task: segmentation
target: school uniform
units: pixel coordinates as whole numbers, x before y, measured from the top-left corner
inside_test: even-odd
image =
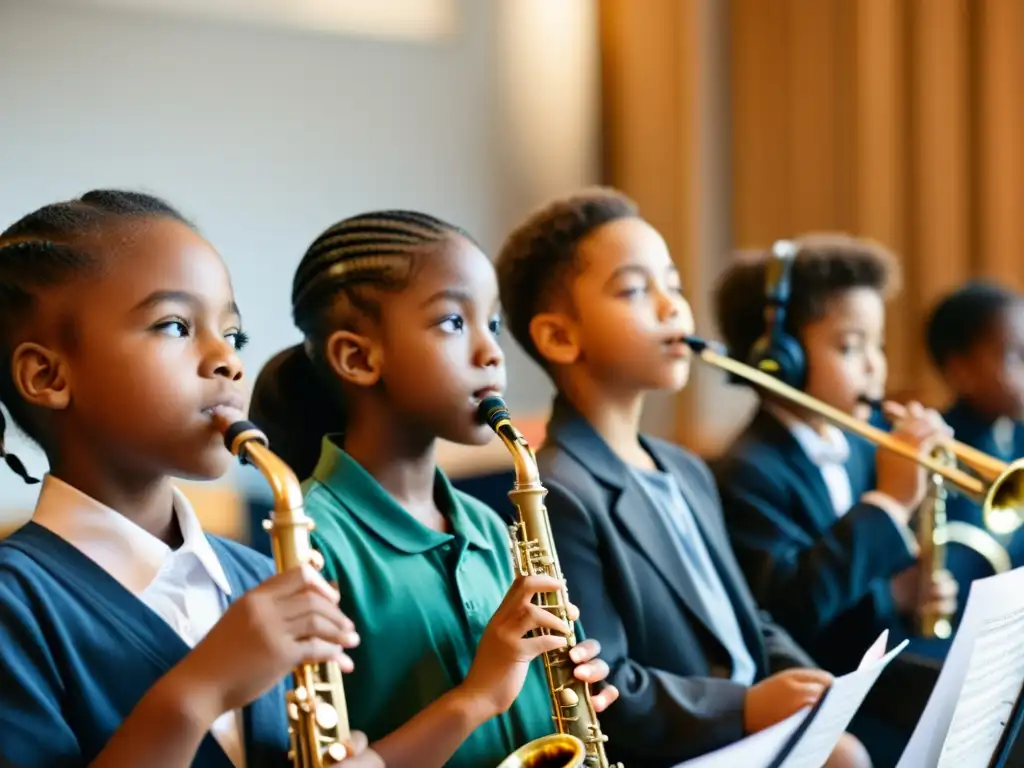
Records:
[[[744,737],[743,708],[748,686],[782,669],[812,665],[810,658],[756,606],[730,550],[712,477],[706,465],[697,457],[669,443],[643,436],[640,440],[657,465],[656,472],[638,471],[626,465],[567,401],[558,397],[538,459],[553,535],[571,599],[579,608],[589,636],[597,639],[611,671],[607,680],[618,688],[621,696],[600,718],[610,756],[633,768],[661,768],[720,747]]]
[[[185,543],[174,551],[131,521],[55,477],[46,476],[32,520],[0,543],[0,758],[20,767],[87,766],[99,753],[145,693],[202,639],[233,601],[274,574],[273,561],[241,545],[203,533],[188,500],[175,490],[174,510]],[[280,767],[288,749],[284,680],[242,711],[222,714],[202,742],[192,765],[202,768]]]
[[[893,500],[873,490],[875,484],[874,449],[867,441],[829,426],[824,437],[783,409],[769,405],[762,408],[715,468],[733,548],[755,597],[823,667],[839,675],[855,669],[864,652],[883,629],[889,629],[891,644],[910,636],[913,625],[897,611],[890,589],[890,578],[915,564],[913,533],[895,522],[885,508]]]
[[[1024,456],[1024,424],[1007,419],[992,420],[981,415],[966,400],[958,400],[943,415],[958,440],[998,459],[1009,462]],[[958,606],[958,616],[962,615],[970,585],[973,580],[993,575],[991,567],[985,559],[973,551],[958,545],[952,545],[947,548],[947,567],[960,586],[960,600]],[[946,501],[947,520],[962,521],[986,530],[980,505],[961,495],[951,488]],[[1008,550],[1013,567],[1024,565],[1024,527],[1010,535],[996,536],[997,541]]]
[[[363,642],[350,652],[356,669],[344,679],[352,728],[365,731],[372,742],[391,733],[466,678],[485,628],[513,582],[509,534],[497,514],[475,499],[452,488],[442,471],[436,475],[436,497],[450,524],[449,534],[432,530],[410,516],[370,474],[327,437],[314,475],[306,482],[306,512],[314,519],[313,545],[325,558],[325,577],[338,581],[342,610],[357,624]],[[454,768],[494,766],[525,742],[553,732],[551,704],[541,659],[532,664],[524,688],[508,712],[491,719],[475,730],[446,764]]]

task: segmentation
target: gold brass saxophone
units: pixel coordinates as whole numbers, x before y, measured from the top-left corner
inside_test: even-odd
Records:
[[[566,647],[544,653],[543,657],[556,733],[528,743],[504,760],[498,768],[582,768],[610,768],[604,745],[608,738],[601,730],[592,701],[588,684],[574,677],[575,664],[569,657],[569,651],[578,642],[567,613],[568,593],[564,589],[535,596],[536,603],[569,625]],[[489,425],[512,455],[516,477],[514,488],[507,494],[519,512],[519,521],[510,527],[514,566],[519,576],[546,575],[563,580],[544,501],[547,491],[540,482],[535,456],[527,441],[511,422],[510,415],[502,398],[494,396],[484,399],[479,408],[480,419]],[[533,633],[551,634],[549,630],[540,629]]]
[[[305,664],[293,670],[294,687],[288,692],[286,702],[290,742],[289,761],[294,768],[324,768],[342,760],[346,755],[351,736],[340,668],[336,662],[318,664]],[[224,441],[230,452],[244,464],[250,464],[260,471],[271,487],[274,501],[273,513],[263,524],[270,537],[277,571],[282,572],[308,563],[319,570],[323,565],[322,557],[311,548],[309,534],[315,523],[305,514],[301,486],[290,467],[269,450],[266,435],[249,421],[239,421],[224,427]]]
[[[919,594],[926,594],[931,585],[935,573],[945,568],[947,536],[946,501],[948,493],[943,476],[937,473],[930,473],[928,477],[928,488],[926,496],[917,513],[916,534],[919,549],[918,562]],[[952,635],[951,616],[930,608],[918,617],[918,633],[921,637],[946,639]],[[948,448],[938,447],[932,454],[932,458],[946,467],[956,467],[956,457]]]

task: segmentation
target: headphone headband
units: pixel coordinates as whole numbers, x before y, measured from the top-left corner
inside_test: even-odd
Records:
[[[770,256],[765,265],[765,325],[763,334],[752,350],[750,364],[765,372],[770,373],[790,385],[802,388],[806,374],[803,350],[798,340],[785,331],[785,317],[790,296],[792,268],[800,249],[796,242],[789,240],[777,240],[771,247]]]

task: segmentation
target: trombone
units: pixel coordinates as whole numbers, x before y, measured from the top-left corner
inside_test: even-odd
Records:
[[[1008,536],[1024,524],[1024,458],[1007,463],[955,440],[944,441],[931,456],[920,456],[916,448],[895,438],[885,431],[816,399],[761,370],[729,357],[724,347],[715,342],[688,335],[683,340],[703,361],[759,386],[883,448],[915,462],[930,471],[932,488],[940,488],[943,481],[960,494],[981,504],[983,521],[988,530],[960,521],[945,521],[944,514],[928,516],[934,520],[930,534],[925,530],[922,550],[931,561],[933,552],[939,556],[927,565],[941,568],[942,552],[946,544],[953,543],[965,546],[983,556],[996,574],[1012,568],[1008,552],[993,535]],[[928,633],[939,637],[948,636],[949,624],[946,618],[925,617],[925,625],[935,625]],[[976,474],[971,474],[956,466],[957,462]]]

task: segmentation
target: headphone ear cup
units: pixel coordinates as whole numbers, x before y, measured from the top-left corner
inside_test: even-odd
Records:
[[[752,351],[750,365],[781,380],[782,382],[799,389],[803,389],[806,382],[806,358],[801,344],[796,338],[787,334],[776,334],[763,337],[755,345]]]

